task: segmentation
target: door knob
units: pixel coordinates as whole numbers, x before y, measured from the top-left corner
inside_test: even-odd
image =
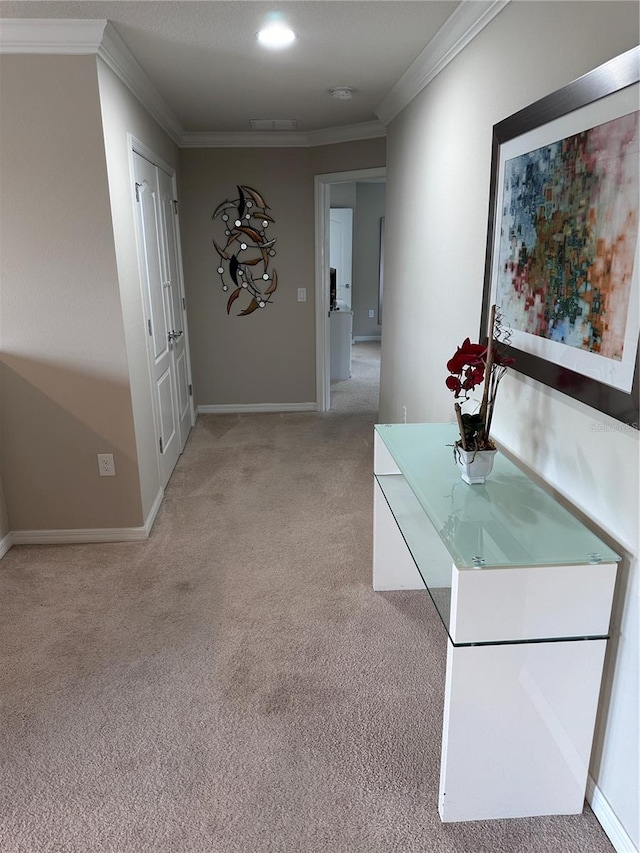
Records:
[[[183,335],[183,330],[181,330],[177,332],[173,330],[172,331],[168,333],[168,338],[169,342],[173,342],[179,338]]]

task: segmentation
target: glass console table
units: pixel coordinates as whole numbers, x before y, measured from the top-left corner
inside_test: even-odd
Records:
[[[450,424],[376,425],[374,437],[374,538],[373,589],[427,589],[448,635],[439,810],[444,822],[554,814],[569,814],[582,812],[619,555],[503,455],[497,455],[492,472],[485,485],[469,485],[462,481],[452,453],[458,430]]]

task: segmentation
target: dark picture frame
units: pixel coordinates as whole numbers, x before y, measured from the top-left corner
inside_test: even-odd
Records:
[[[491,178],[484,287],[479,340],[487,339],[490,306],[495,300],[497,228],[501,228],[502,200],[500,196],[501,175],[505,146],[512,145],[514,140],[536,132],[541,128],[572,113],[600,102],[640,82],[640,47],[636,47],[609,61],[557,91],[543,98],[495,125],[493,129]],[[635,368],[632,356],[628,368],[633,374],[632,385],[629,392],[600,381],[592,376],[527,351],[513,344],[507,347],[510,356],[515,359],[514,369],[634,428],[639,430],[640,372],[640,340],[634,340],[635,352]]]

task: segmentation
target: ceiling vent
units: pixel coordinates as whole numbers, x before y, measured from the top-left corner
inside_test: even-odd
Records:
[[[297,124],[297,120],[289,119],[290,120],[280,119],[252,119],[250,122],[251,129],[261,131],[291,131],[296,129]]]

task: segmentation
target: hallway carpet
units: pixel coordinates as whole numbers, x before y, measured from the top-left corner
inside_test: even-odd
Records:
[[[379,401],[379,392],[381,345],[380,341],[365,341],[352,344],[351,377],[345,380],[331,382],[330,393],[330,408],[332,412],[341,413],[372,413],[378,411]]]
[[[588,807],[580,816],[441,825],[437,802],[446,637],[425,592],[375,594],[371,589],[372,415],[269,414],[201,416],[177,466],[149,542],[127,544],[14,547],[0,563],[2,694],[0,848],[3,853],[547,853],[610,853],[612,848]]]

